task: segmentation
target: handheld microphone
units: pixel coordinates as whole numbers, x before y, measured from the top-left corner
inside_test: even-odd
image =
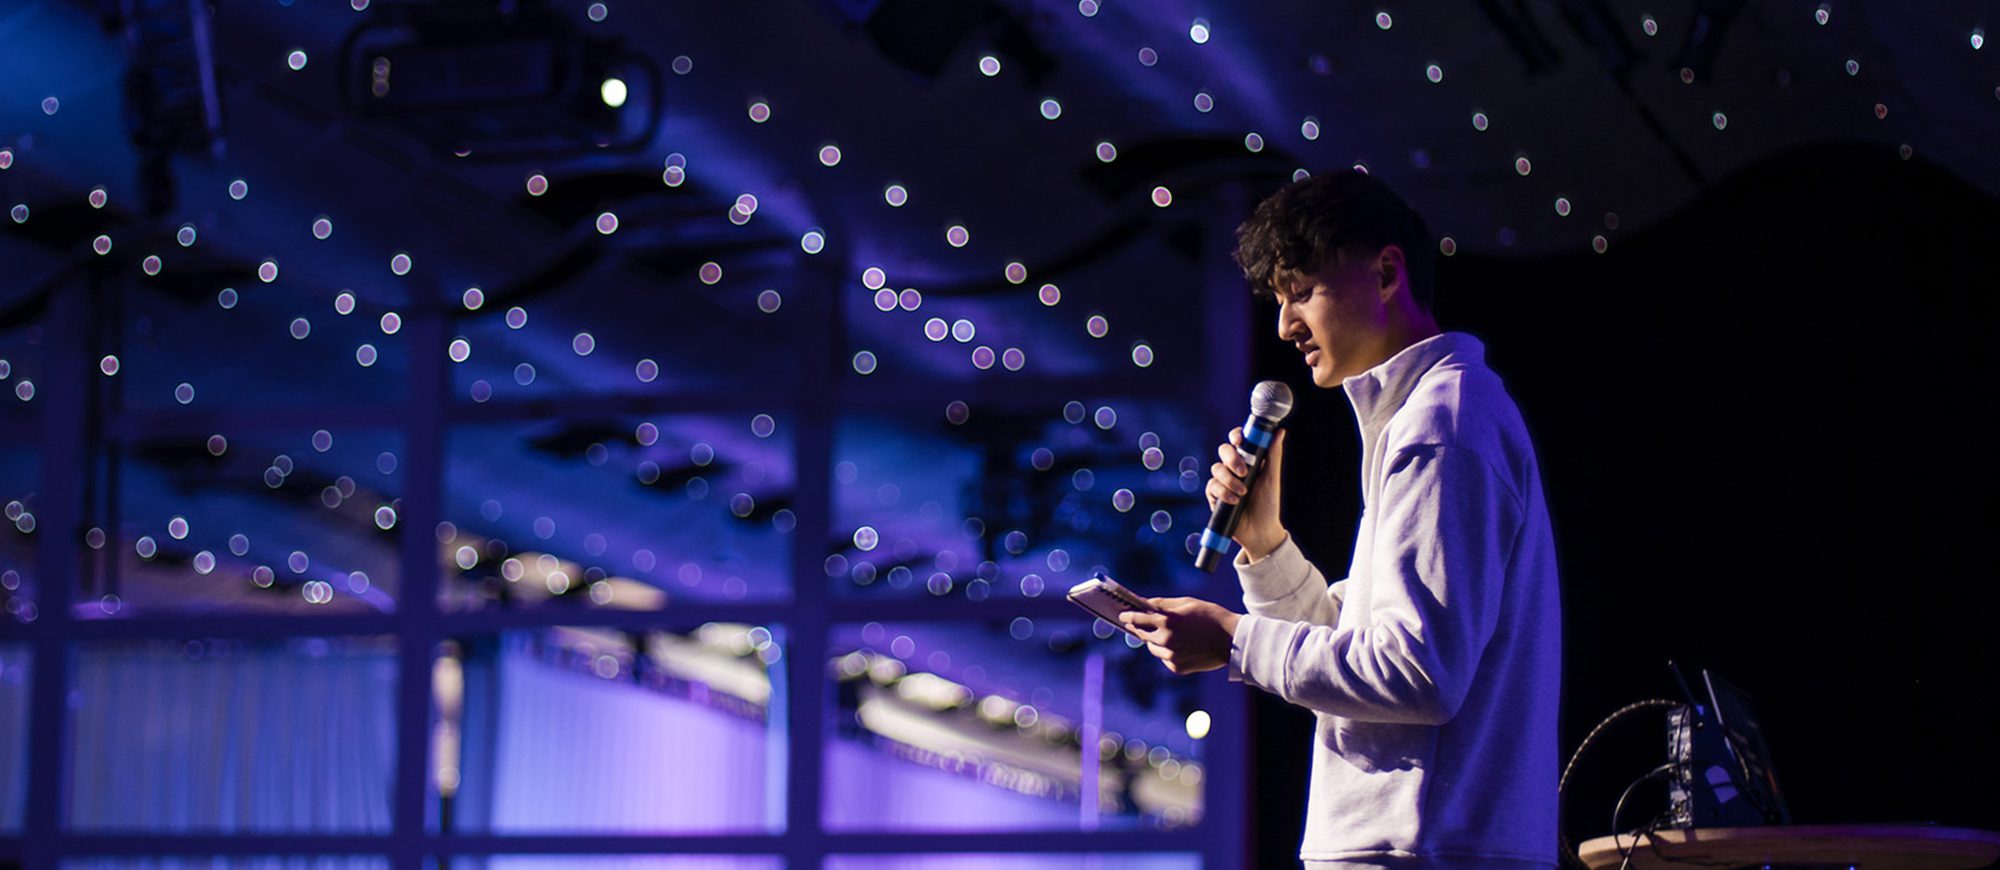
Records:
[[[1238,503],[1219,502],[1201,536],[1195,563],[1200,570],[1212,572],[1227,553],[1231,537],[1237,526],[1242,501],[1247,501],[1264,467],[1260,460],[1275,438],[1276,431],[1293,408],[1293,395],[1287,384],[1273,380],[1257,383],[1251,394],[1250,415],[1243,427],[1244,442],[1238,449],[1249,469],[1244,479],[1247,492]]]

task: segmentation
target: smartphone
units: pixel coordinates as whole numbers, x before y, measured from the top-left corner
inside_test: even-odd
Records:
[[[1067,595],[1068,600],[1110,623],[1114,627],[1138,636],[1118,618],[1120,613],[1127,611],[1154,612],[1154,608],[1141,597],[1107,576],[1101,575],[1072,586]]]

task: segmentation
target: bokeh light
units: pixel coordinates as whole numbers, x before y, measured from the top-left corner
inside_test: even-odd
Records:
[[[601,82],[599,89],[600,98],[607,107],[618,108],[624,105],[628,96],[628,86],[622,79],[615,77],[608,77]]]

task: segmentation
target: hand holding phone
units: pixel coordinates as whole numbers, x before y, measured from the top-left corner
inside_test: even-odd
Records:
[[[1142,597],[1134,593],[1111,578],[1101,575],[1073,586],[1066,595],[1069,600],[1121,630],[1136,637],[1135,633],[1119,619],[1119,614],[1128,611],[1153,612],[1157,610]]]

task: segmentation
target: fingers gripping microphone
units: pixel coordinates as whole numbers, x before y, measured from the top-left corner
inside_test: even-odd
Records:
[[[1247,493],[1238,503],[1218,502],[1202,535],[1195,563],[1200,570],[1212,572],[1227,554],[1231,537],[1236,529],[1243,502],[1249,499],[1264,466],[1261,459],[1275,439],[1277,429],[1292,410],[1293,398],[1290,388],[1280,381],[1268,380],[1257,384],[1252,392],[1250,415],[1243,427],[1244,442],[1238,449],[1249,469],[1244,479]]]

